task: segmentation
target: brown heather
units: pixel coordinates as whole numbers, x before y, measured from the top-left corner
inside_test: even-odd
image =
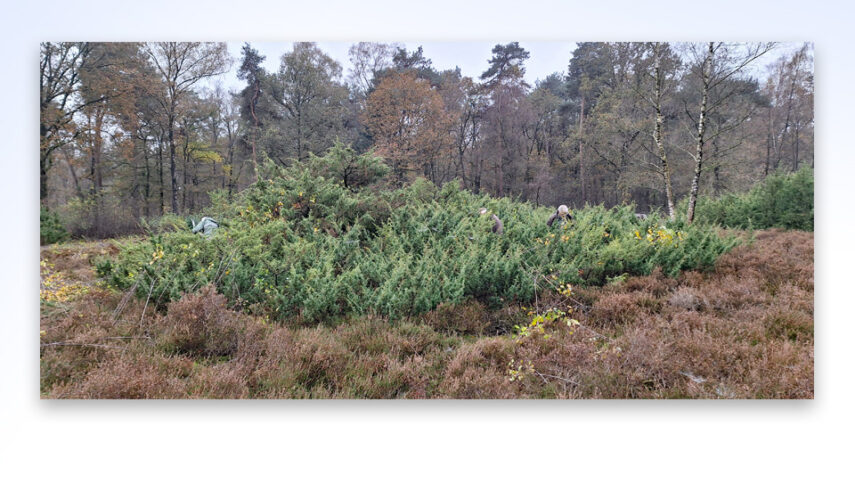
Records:
[[[243,319],[238,313],[228,310],[225,297],[217,293],[213,285],[208,284],[194,295],[187,295],[177,302],[170,304],[166,315],[160,318],[154,329],[158,332],[156,344],[167,352],[181,353],[200,356],[228,356],[236,351],[240,337],[245,328]]]
[[[44,247],[42,257],[68,276],[90,285],[89,293],[68,302],[42,307],[41,390],[44,398],[812,398],[814,389],[813,324],[813,233],[774,230],[758,232],[753,244],[737,248],[720,258],[713,273],[687,272],[674,279],[656,273],[600,288],[576,289],[574,316],[582,323],[572,335],[555,329],[547,340],[536,334],[517,341],[511,337],[512,325],[527,321],[518,304],[492,312],[479,302],[443,306],[422,316],[394,322],[378,317],[353,318],[337,326],[271,325],[262,319],[225,308],[225,299],[207,287],[160,311],[93,282],[91,256],[111,251],[111,246],[99,243]],[[510,380],[509,368],[522,372],[519,380]],[[556,299],[541,296],[541,306]]]

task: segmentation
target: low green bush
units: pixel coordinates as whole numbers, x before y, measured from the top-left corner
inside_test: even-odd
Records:
[[[60,220],[59,216],[54,212],[49,211],[45,206],[41,206],[40,211],[40,245],[46,245],[64,241],[70,235]]]
[[[696,207],[696,221],[702,223],[718,224],[726,227],[746,229],[762,229],[775,227],[808,231],[814,231],[814,189],[813,168],[805,167],[794,173],[788,174],[778,174],[770,176],[747,193],[731,194],[715,199],[703,197],[699,198]],[[685,202],[681,211],[685,212]]]
[[[685,269],[709,269],[718,256],[736,244],[736,239],[720,236],[713,226],[667,221],[655,214],[642,221],[635,218],[633,206],[610,209],[597,206],[574,211],[575,222],[547,227],[550,209],[508,199],[472,194],[452,182],[441,189],[422,179],[396,191],[353,190],[338,178],[326,178],[308,169],[289,169],[277,177],[262,180],[243,191],[235,201],[223,208],[219,216],[229,222],[208,239],[183,231],[157,234],[145,241],[126,245],[116,258],[99,262],[98,270],[114,287],[135,288],[137,294],[161,305],[212,282],[232,303],[275,318],[298,316],[309,322],[349,315],[375,314],[398,317],[428,312],[442,303],[456,304],[472,297],[494,307],[510,301],[533,302],[536,293],[560,283],[604,284],[608,279],[627,274],[646,275],[658,267],[671,276]],[[504,235],[491,233],[493,213],[504,221]],[[479,214],[479,207],[487,207],[487,214]]]

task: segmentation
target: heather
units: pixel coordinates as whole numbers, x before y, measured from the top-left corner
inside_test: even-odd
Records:
[[[44,274],[59,273],[71,284],[87,288],[79,293],[43,297],[41,321],[41,395],[50,398],[810,398],[814,397],[813,240],[811,232],[758,231],[752,241],[720,257],[709,272],[688,271],[669,277],[656,270],[652,275],[631,277],[600,287],[579,285],[539,296],[537,305],[507,304],[493,310],[473,298],[458,304],[443,304],[433,311],[396,320],[370,314],[334,325],[303,325],[295,321],[276,322],[225,307],[226,298],[209,284],[159,310],[128,293],[105,287],[94,275],[90,261],[104,255],[117,255],[122,242],[70,243],[43,248]]]

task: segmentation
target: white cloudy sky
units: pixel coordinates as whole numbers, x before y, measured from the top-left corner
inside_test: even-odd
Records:
[[[432,60],[433,65],[437,70],[451,69],[458,65],[465,76],[477,77],[487,69],[492,49],[497,43],[508,43],[506,40],[501,42],[403,42],[409,52],[421,45],[425,56]],[[530,42],[520,41],[521,46],[530,52],[530,57],[525,64],[527,81],[532,84],[554,72],[565,72],[572,52],[577,44],[573,42]],[[292,42],[248,42],[266,58],[263,64],[268,71],[278,71],[281,56],[292,48]],[[347,49],[355,42],[318,42],[318,46],[343,66],[343,76],[347,76],[350,66]],[[228,42],[228,48],[235,62],[230,72],[220,78],[225,88],[236,90],[244,86],[235,74],[241,57],[240,51],[244,42]]]
[[[452,69],[458,65],[464,75],[476,78],[487,69],[492,49],[497,43],[508,43],[509,41],[436,41],[432,42],[403,42],[409,52],[421,45],[425,56],[432,60],[433,66],[438,70]],[[554,72],[565,73],[572,53],[577,44],[573,42],[540,41],[528,42],[521,40],[520,45],[530,53],[530,57],[525,63],[527,81],[532,84]],[[293,42],[248,42],[266,58],[263,64],[268,71],[274,72],[278,70],[282,54],[291,50]],[[243,82],[238,79],[236,73],[241,57],[241,48],[244,42],[228,42],[228,49],[234,59],[230,72],[217,78],[225,89],[237,91],[244,86]],[[348,75],[350,67],[348,49],[354,42],[327,42],[318,42],[319,47],[342,65],[344,78]],[[754,74],[761,77],[766,66],[783,54],[793,51],[802,44],[793,42],[780,44],[772,51],[754,64]]]

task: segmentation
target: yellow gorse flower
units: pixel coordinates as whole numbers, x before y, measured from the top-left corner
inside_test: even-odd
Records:
[[[662,226],[655,230],[648,228],[646,238],[649,243],[664,246],[679,246],[679,242],[684,239],[684,233],[672,230]],[[635,231],[635,235],[636,239],[641,239],[641,234],[637,231]]]
[[[152,254],[152,259],[149,263],[149,265],[153,265],[156,261],[163,258],[164,257],[164,253],[163,248],[158,245],[157,245],[154,252]]]

